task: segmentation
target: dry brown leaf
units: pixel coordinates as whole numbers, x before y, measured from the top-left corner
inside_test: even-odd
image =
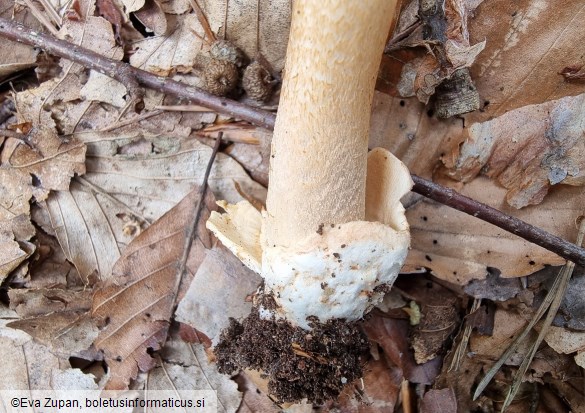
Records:
[[[137,130],[127,133],[76,133],[88,145],[87,173],[83,178],[73,183],[69,192],[60,191],[53,193],[46,202],[56,235],[68,259],[74,263],[82,279],[86,280],[95,271],[103,279],[110,277],[112,267],[127,244],[153,221],[159,218],[176,204],[200,182],[211,153],[211,148],[193,140],[179,140],[173,137],[152,136]],[[225,155],[218,154],[209,179],[209,187],[218,199],[226,199],[230,202],[236,202],[242,199],[234,185],[234,180],[248,193],[259,199],[265,199],[266,189],[251,180],[237,162]],[[147,154],[124,153],[135,142],[146,142]]]
[[[243,265],[240,260],[224,247],[217,247],[208,251],[195,276],[194,281],[178,306],[175,315],[176,320],[185,323],[202,332],[216,344],[221,330],[229,326],[229,318],[243,319],[250,313],[252,306],[251,300],[245,299],[255,293],[262,280],[260,276]]]
[[[203,41],[192,32],[194,31],[202,36],[203,31],[194,13],[181,16],[168,15],[169,35],[149,37],[133,45],[134,51],[130,58],[130,65],[163,76],[168,76],[177,73],[190,73],[196,63],[198,55],[203,47]],[[195,86],[202,86],[198,79],[194,78],[183,79],[183,81],[190,80],[189,83]]]
[[[372,360],[366,365],[363,379],[358,380],[347,387],[342,393],[337,401],[328,403],[328,407],[322,410],[325,412],[336,412],[340,411],[345,412],[370,413],[390,413],[394,412],[397,405],[400,392],[400,386],[403,379],[401,368],[395,366],[391,366],[382,359],[380,360]]]
[[[141,9],[134,13],[134,15],[145,27],[148,32],[154,32],[155,35],[159,36],[166,35],[168,28],[167,21],[163,10],[158,2],[154,0],[147,0]]]
[[[254,180],[265,186],[268,186],[268,180],[270,153],[270,146],[272,133],[264,129],[256,128],[254,135],[259,141],[259,145],[252,145],[247,143],[235,142],[225,149],[225,152],[241,164]]]
[[[448,0],[441,3],[436,3],[430,9],[428,5],[433,2],[422,2],[418,12],[424,24],[429,25],[428,34],[432,33],[432,38],[423,38],[423,30],[415,30],[406,39],[401,41],[400,45],[411,46],[424,46],[428,53],[405,64],[402,70],[401,79],[397,87],[399,94],[404,97],[416,96],[420,102],[427,103],[435,92],[435,88],[445,80],[450,78],[457,70],[470,67],[475,61],[485,46],[485,40],[470,44],[468,25],[468,15],[478,3],[461,0]],[[442,13],[434,13],[422,10],[433,9],[437,7],[442,7]],[[406,15],[404,21],[410,21],[409,17],[412,12],[409,8],[405,8]],[[397,28],[404,30],[404,23]]]
[[[241,372],[232,379],[238,384],[238,388],[243,391],[243,395],[242,402],[238,410],[238,413],[253,413],[257,412],[270,413],[277,413],[282,411],[267,394],[261,390],[245,372]]]
[[[99,76],[90,76],[89,80],[85,78],[85,69],[81,66],[66,60],[61,60],[62,77],[43,82],[39,87],[30,89],[17,93],[15,101],[18,113],[21,118],[32,123],[36,126],[51,127],[57,125],[62,133],[71,133],[89,108],[91,102],[82,100],[82,89],[93,97],[97,94],[93,92],[103,86],[105,79]],[[111,25],[105,18],[90,16],[83,21],[65,20],[60,32],[60,37],[112,59],[121,60],[123,56],[123,49],[116,45]],[[109,102],[112,98],[111,93],[105,90],[104,101]],[[81,8],[85,11],[89,7],[82,4]],[[97,85],[91,86],[94,81]]]
[[[473,333],[470,339],[470,351],[476,356],[482,359],[486,359],[496,361],[505,351],[509,345],[514,339],[523,329],[527,323],[526,318],[518,314],[514,311],[510,311],[501,309],[497,309],[495,313],[494,328],[492,336],[486,336]],[[530,344],[536,337],[536,333],[531,331],[518,348],[507,361],[505,365],[511,365],[516,366],[520,365],[528,351]]]
[[[185,229],[193,213],[197,191],[193,191],[174,208],[132,241],[114,267],[111,278],[95,292],[93,299],[92,316],[98,323],[101,330],[94,344],[97,349],[103,351],[110,373],[106,389],[116,390],[127,388],[131,380],[136,378],[138,371],[147,371],[154,367],[155,361],[148,353],[152,350],[159,350],[166,337],[176,299],[181,298],[205,255],[205,250],[211,247],[210,237],[205,228],[205,222],[209,215],[209,211],[215,207],[212,196],[208,193],[205,202],[205,208],[196,231],[198,235],[190,252],[186,274],[179,278],[177,273],[178,263],[182,255],[185,238]]]
[[[385,357],[394,365],[401,368],[403,377],[413,383],[431,384],[439,372],[441,365],[441,361],[438,357],[436,359],[421,365],[416,365],[413,354],[409,347],[408,339],[409,333],[408,322],[405,320],[394,319],[378,315],[374,315],[365,322],[363,327],[370,341],[377,343],[384,351]]]
[[[0,189],[3,194],[0,211],[0,276],[2,280],[28,258],[35,251],[35,245],[29,242],[36,232],[30,221],[30,208],[29,203],[33,196],[38,200],[44,200],[51,190],[68,188],[71,177],[76,173],[85,173],[85,146],[77,140],[62,140],[49,128],[33,128],[27,136],[26,142],[11,138],[5,139],[0,157],[0,161],[4,167],[0,169]]]
[[[43,345],[34,341],[29,335],[22,331],[13,329],[5,326],[5,320],[16,318],[15,314],[8,314],[2,309],[2,322],[0,328],[0,353],[4,356],[3,364],[9,374],[0,374],[0,388],[7,390],[39,390],[62,389],[78,390],[85,389],[98,389],[92,375],[87,375],[76,369],[70,369],[69,359],[61,359],[54,355]],[[71,376],[76,377],[75,381],[64,379]]]
[[[8,323],[8,327],[22,330],[29,334],[38,342],[43,344],[55,355],[67,359],[73,355],[78,356],[87,350],[97,336],[97,328],[89,317],[87,313],[91,306],[92,290],[75,291],[52,288],[35,290],[31,289],[13,289],[9,293],[11,307],[22,319]]]
[[[466,284],[472,279],[484,279],[489,272],[488,267],[497,268],[503,277],[516,277],[531,274],[547,265],[560,265],[564,263],[563,259],[555,254],[485,222],[451,208],[426,200],[422,200],[407,210],[407,218],[411,227],[412,249],[407,258],[406,269],[413,269],[423,267],[430,268],[437,277],[456,284]],[[504,200],[505,190],[486,178],[478,177],[462,189],[461,193],[566,239],[573,237],[575,232],[574,222],[582,213],[585,195],[579,188],[567,187],[560,187],[539,205],[525,208],[519,211],[507,205]]]

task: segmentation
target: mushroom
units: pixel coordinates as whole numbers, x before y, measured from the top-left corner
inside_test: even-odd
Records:
[[[395,279],[406,257],[410,241],[409,230],[400,199],[413,185],[407,168],[388,151],[377,147],[368,154],[369,121],[375,84],[385,42],[395,11],[395,1],[379,0],[360,2],[345,0],[323,1],[295,0],[280,103],[272,143],[268,194],[266,210],[260,213],[246,201],[233,205],[220,201],[224,214],[213,212],[206,225],[245,264],[265,279],[265,293],[273,296],[278,308],[261,309],[260,314],[285,319],[294,326],[310,330],[310,319],[323,323],[334,319],[357,320],[381,300]]]

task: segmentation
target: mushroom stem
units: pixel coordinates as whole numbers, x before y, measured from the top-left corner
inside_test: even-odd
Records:
[[[272,153],[267,204],[266,245],[289,247],[325,226],[363,220],[365,216],[365,199],[369,122],[374,88],[385,42],[393,18],[396,2],[387,0],[372,0],[365,2],[346,0],[295,0],[281,98],[272,143]]]

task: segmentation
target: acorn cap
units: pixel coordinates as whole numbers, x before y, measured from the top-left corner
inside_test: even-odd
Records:
[[[205,88],[211,93],[218,96],[225,96],[237,86],[239,79],[239,74],[236,65],[227,61],[215,59],[211,58],[205,67],[203,74],[203,79],[205,83]]]
[[[247,66],[244,72],[242,81],[243,85],[243,88],[249,97],[260,102],[265,102],[270,99],[274,85],[274,81],[269,71],[257,61],[253,61],[250,65]]]
[[[226,61],[235,64],[238,68],[242,68],[245,65],[247,60],[245,55],[242,50],[237,47],[230,42],[226,40],[216,40],[211,46],[210,51],[210,55],[214,58],[218,60]]]

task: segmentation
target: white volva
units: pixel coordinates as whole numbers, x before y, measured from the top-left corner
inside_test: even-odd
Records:
[[[280,306],[279,315],[304,328],[309,328],[306,317],[313,316],[323,323],[332,318],[357,319],[383,298],[384,286],[393,283],[407,254],[410,237],[400,198],[411,189],[412,183],[406,167],[390,153],[382,149],[375,149],[368,156],[369,121],[374,88],[383,48],[395,10],[395,1],[379,0],[360,2],[345,0],[295,0],[282,92],[272,144],[267,210],[260,214],[245,202],[230,206],[222,204],[226,214],[213,213],[206,226],[247,265],[265,278],[266,292],[271,292]]]

